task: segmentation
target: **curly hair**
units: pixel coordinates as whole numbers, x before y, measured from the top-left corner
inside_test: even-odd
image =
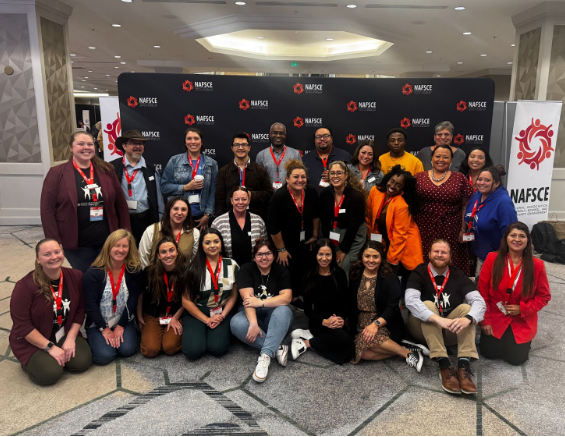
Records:
[[[408,205],[410,215],[414,216],[419,213],[420,207],[417,189],[416,178],[409,172],[402,169],[401,165],[396,165],[391,170],[391,171],[384,176],[381,182],[377,185],[377,189],[381,192],[385,193],[387,184],[393,176],[401,176],[404,180],[404,186],[402,196]]]
[[[364,189],[356,175],[350,171],[349,167],[342,161],[334,161],[329,164],[328,170],[331,171],[332,166],[338,165],[345,172],[346,176],[346,186],[350,186],[364,195],[365,193]],[[333,190],[333,185],[332,188]]]

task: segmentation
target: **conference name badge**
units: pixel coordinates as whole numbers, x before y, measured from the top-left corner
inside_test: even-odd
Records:
[[[169,325],[171,321],[172,317],[173,316],[170,316],[166,317],[159,317],[159,321],[160,325]]]
[[[321,178],[319,185],[319,186],[324,187],[329,187],[330,185],[330,183],[325,181],[322,179]]]
[[[109,328],[113,328],[118,322],[121,315],[114,315],[107,323],[107,324]]]
[[[375,241],[381,243],[382,243],[382,235],[380,234],[371,234],[371,241]]]
[[[200,202],[200,195],[196,194],[192,194],[194,195],[189,195],[188,200],[189,204],[201,203]]]
[[[504,315],[508,315],[508,313],[504,305],[500,300],[497,304],[496,304],[499,309]]]
[[[306,237],[305,239],[305,231],[301,231],[300,234],[300,241],[305,241]]]
[[[58,342],[63,338],[65,334],[65,330],[64,326],[56,332],[55,337],[56,343],[60,343]]]
[[[129,209],[133,210],[137,210],[137,201],[135,200],[127,200],[128,208]]]
[[[368,181],[370,183],[374,181],[375,181],[376,177],[375,179],[375,176],[373,176],[369,178]]]
[[[274,181],[272,185],[275,190],[281,188],[283,184],[281,183],[283,182],[278,181]]]
[[[223,308],[220,306],[213,308],[210,311],[210,316],[221,315],[223,312]]]
[[[464,232],[462,238],[463,242],[468,242],[476,240],[473,232]]]
[[[340,234],[336,232],[330,232],[329,236],[330,240],[336,244],[339,244],[340,240]]]
[[[90,221],[93,222],[98,221],[102,221],[103,219],[103,208],[104,207],[100,206],[94,207],[94,206],[90,208]]]

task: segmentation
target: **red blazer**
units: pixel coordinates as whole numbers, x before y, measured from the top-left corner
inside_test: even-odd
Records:
[[[62,244],[64,249],[69,249],[73,250],[78,248],[78,230],[77,209],[78,199],[73,164],[71,158],[67,163],[51,168],[44,181],[41,195],[40,212],[45,238],[54,238]],[[113,170],[106,173],[99,171],[95,165],[94,170],[100,181],[104,202],[104,212],[108,221],[110,232],[123,228],[131,231],[128,206],[116,174]]]
[[[53,324],[53,303],[47,301],[42,293],[38,293],[39,287],[33,282],[33,272],[31,272],[17,282],[11,296],[10,305],[10,313],[13,323],[9,339],[10,346],[16,358],[25,366],[32,355],[39,349],[28,342],[25,337],[36,328],[47,340],[51,335]],[[69,332],[73,322],[82,325],[85,318],[85,308],[83,286],[83,274],[78,270],[66,268],[62,268],[65,283],[69,293],[69,297],[71,301],[69,313],[65,325],[65,332]]]
[[[505,316],[498,308],[496,304],[501,301],[506,301],[507,283],[509,279],[508,270],[505,265],[503,276],[497,289],[492,289],[492,271],[497,252],[491,252],[487,256],[480,273],[478,288],[480,293],[485,301],[487,308],[484,318],[480,325],[491,325],[494,337],[500,339],[510,324],[517,344],[521,344],[531,341],[535,336],[537,332],[538,313],[551,299],[548,281],[543,261],[533,257],[534,267],[534,292],[532,296],[526,299],[521,296],[522,290],[522,275],[519,279],[511,298],[511,303],[520,305],[521,314],[516,316]]]

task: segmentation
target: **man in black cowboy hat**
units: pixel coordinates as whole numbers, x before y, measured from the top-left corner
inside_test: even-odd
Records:
[[[142,156],[145,144],[148,139],[144,138],[138,130],[129,130],[115,140],[115,146],[124,152],[124,156],[110,162],[114,167],[121,184],[129,209],[132,232],[138,246],[145,229],[150,225],[159,221],[159,214],[164,211],[164,206],[160,188],[159,177],[151,167],[147,166]]]

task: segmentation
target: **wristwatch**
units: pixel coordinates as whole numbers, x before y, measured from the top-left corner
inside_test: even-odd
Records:
[[[466,318],[470,320],[472,324],[473,322],[474,324],[474,320],[473,317],[468,314],[464,316]]]
[[[45,352],[48,352],[54,345],[54,343],[50,341],[49,342],[45,348],[44,349]]]
[[[381,323],[377,318],[374,322],[376,325],[380,327]]]

